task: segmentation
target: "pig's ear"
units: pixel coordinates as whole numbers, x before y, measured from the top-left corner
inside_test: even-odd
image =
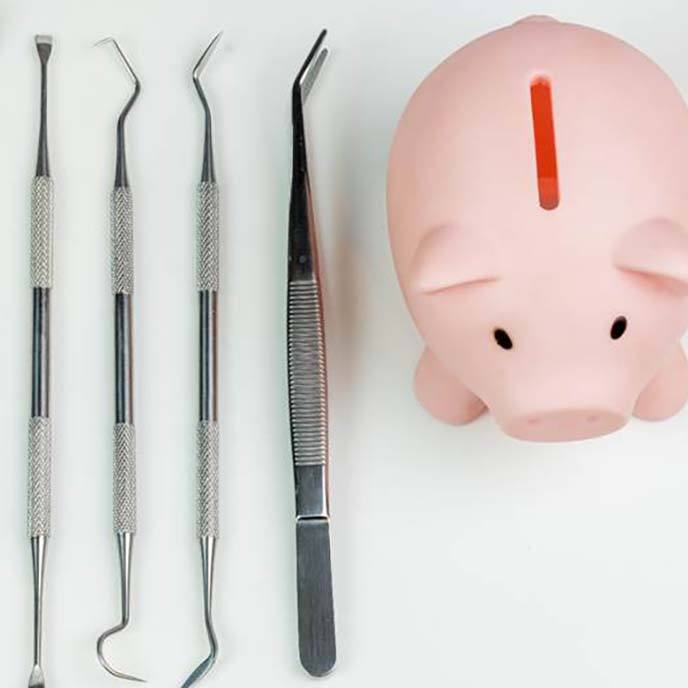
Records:
[[[410,274],[410,284],[413,291],[420,293],[432,293],[450,288],[474,283],[499,279],[499,272],[494,246],[474,232],[452,225],[432,229],[420,244],[413,258]]]
[[[613,257],[615,266],[620,269],[644,276],[682,294],[688,294],[688,232],[672,221],[660,217],[642,223],[627,231],[621,238],[615,249]]]

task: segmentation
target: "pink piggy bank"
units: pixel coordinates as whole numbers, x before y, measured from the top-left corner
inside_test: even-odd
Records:
[[[606,434],[622,427],[631,415],[657,421],[678,412],[688,398],[688,364],[679,340],[688,325],[688,108],[669,78],[643,54],[621,41],[597,30],[533,16],[478,39],[453,54],[420,85],[402,116],[392,147],[388,177],[388,213],[391,243],[398,276],[409,308],[426,345],[416,371],[415,390],[425,409],[446,423],[465,424],[489,409],[505,432],[520,439],[548,441],[574,440]]]

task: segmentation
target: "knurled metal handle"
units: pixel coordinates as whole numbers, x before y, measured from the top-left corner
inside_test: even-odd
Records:
[[[114,527],[115,533],[135,533],[137,524],[136,501],[136,462],[135,429],[133,425],[128,423],[117,423],[114,427],[113,439],[114,449],[113,474],[113,507]]]
[[[199,421],[197,428],[198,477],[198,519],[197,523],[198,535],[201,538],[210,536],[219,537],[219,427],[216,421]]]
[[[219,291],[219,193],[217,184],[213,182],[201,182],[197,189],[197,290]]]
[[[31,280],[33,288],[52,288],[53,272],[53,237],[54,215],[54,191],[52,178],[45,176],[38,176],[33,179],[31,198]]]
[[[293,459],[295,464],[314,463],[327,463],[328,454],[327,382],[326,377],[325,347],[320,288],[315,280],[290,281],[288,288],[287,323],[287,354]]]
[[[44,417],[31,417],[29,423],[28,519],[28,537],[49,536],[51,527],[51,419]]]
[[[111,269],[112,289],[113,293],[132,294],[134,289],[134,252],[133,229],[133,207],[131,191],[129,187],[117,187],[112,191],[110,207],[111,241]]]

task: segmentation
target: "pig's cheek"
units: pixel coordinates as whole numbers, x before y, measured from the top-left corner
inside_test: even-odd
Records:
[[[639,379],[644,385],[648,380],[644,379],[653,376],[664,359],[680,341],[688,323],[688,299],[660,290],[643,289],[632,292],[629,301],[632,305],[627,311],[628,329],[623,338],[619,343],[619,354],[627,356],[627,364],[633,369],[634,365],[643,371]]]
[[[453,374],[465,382],[471,375],[476,366],[483,367],[487,364],[491,353],[509,353],[498,348],[493,339],[494,322],[486,316],[491,312],[491,307],[481,299],[459,289],[437,294],[417,296],[411,305],[415,322],[426,344],[440,362]]]
[[[466,322],[461,305],[456,299],[449,298],[445,295],[433,294],[419,296],[412,311],[416,324],[426,344],[443,364],[450,367],[454,370],[453,362],[461,357],[465,343]]]

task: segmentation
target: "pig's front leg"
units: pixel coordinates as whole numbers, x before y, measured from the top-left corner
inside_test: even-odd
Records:
[[[464,424],[472,421],[482,414],[486,408],[482,401],[444,368],[430,351],[426,348],[417,366],[415,377],[415,390],[417,398],[426,410],[441,421],[452,424]]]
[[[688,362],[682,347],[678,345],[659,372],[642,392],[637,401],[634,411],[634,415],[645,420],[661,420],[672,416],[682,408],[688,399]]]

